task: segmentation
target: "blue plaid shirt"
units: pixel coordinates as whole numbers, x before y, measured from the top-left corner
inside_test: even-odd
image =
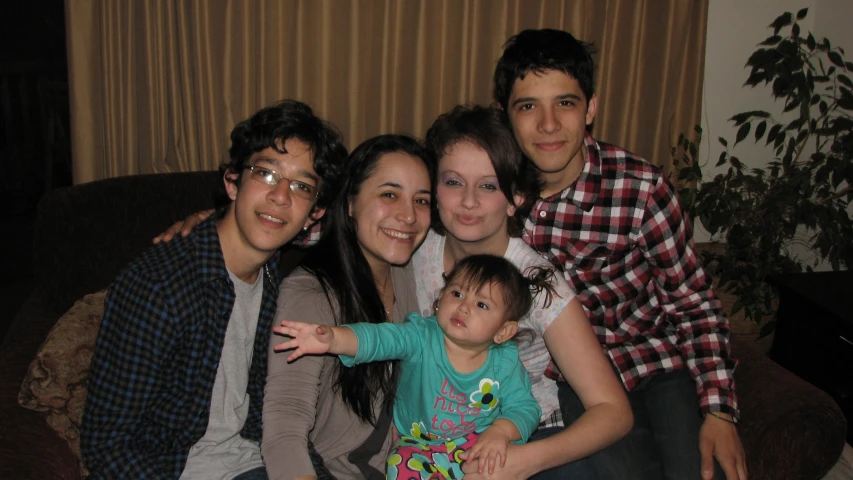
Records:
[[[208,423],[212,390],[235,297],[234,288],[226,269],[214,217],[196,227],[190,236],[154,246],[123,270],[110,288],[91,368],[81,434],[81,452],[84,465],[91,471],[90,478],[178,478],[183,471],[189,450],[205,433]],[[247,389],[251,399],[248,417],[241,433],[242,437],[260,442],[262,430],[261,417],[267,366],[268,344],[278,291],[277,254],[263,268],[263,295]]]

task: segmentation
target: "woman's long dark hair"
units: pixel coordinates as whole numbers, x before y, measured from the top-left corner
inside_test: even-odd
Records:
[[[303,268],[319,280],[331,304],[337,306],[336,324],[369,323],[382,323],[389,320],[379,292],[376,287],[371,268],[358,243],[356,232],[356,220],[349,215],[349,207],[359,192],[364,181],[374,174],[381,156],[389,153],[398,152],[422,159],[431,175],[430,162],[422,145],[412,137],[401,135],[381,135],[362,142],[351,154],[343,167],[341,189],[336,198],[328,208],[322,223],[322,235],[320,241],[311,250],[302,263]],[[347,368],[339,363],[336,386],[346,404],[364,421],[375,424],[374,407],[378,399],[383,399],[383,407],[390,413],[396,389],[395,362],[371,362]]]

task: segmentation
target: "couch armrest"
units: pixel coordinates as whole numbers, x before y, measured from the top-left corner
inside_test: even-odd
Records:
[[[48,424],[44,414],[25,409],[17,404],[17,397],[24,377],[41,344],[60,315],[49,308],[44,297],[33,294],[25,302],[16,316],[0,349],[0,401],[0,478],[53,479],[81,479],[77,459],[64,439],[60,438]]]
[[[733,354],[740,362],[735,374],[738,396],[741,409],[741,421],[738,428],[746,453],[749,478],[762,479],[792,478],[803,479],[820,479],[830,470],[840,457],[845,443],[846,421],[839,407],[829,395],[791,373],[765,356],[746,342],[733,337],[732,342]]]

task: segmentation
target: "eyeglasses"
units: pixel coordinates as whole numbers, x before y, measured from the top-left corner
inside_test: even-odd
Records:
[[[291,192],[297,197],[308,200],[312,200],[316,198],[318,193],[318,187],[314,185],[309,184],[302,181],[289,179],[284,177],[277,172],[257,165],[252,166],[250,165],[243,168],[250,170],[252,179],[269,186],[274,186],[283,180],[287,181]]]

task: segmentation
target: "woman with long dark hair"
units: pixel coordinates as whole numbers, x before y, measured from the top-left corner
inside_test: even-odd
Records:
[[[312,248],[299,268],[282,282],[276,318],[304,320],[327,325],[338,325],[365,322],[401,321],[407,313],[418,310],[414,279],[408,263],[414,251],[423,241],[430,225],[431,180],[425,150],[415,139],[399,135],[383,135],[365,141],[352,152],[344,167],[342,192],[325,213],[320,241]],[[384,478],[385,457],[390,443],[391,407],[396,386],[394,362],[380,362],[345,368],[335,356],[309,356],[292,363],[286,361],[287,354],[273,353],[272,345],[282,342],[278,337],[272,341],[263,415],[264,425],[262,451],[270,478],[314,478],[321,475],[317,453],[330,473],[340,480],[351,478]]]

